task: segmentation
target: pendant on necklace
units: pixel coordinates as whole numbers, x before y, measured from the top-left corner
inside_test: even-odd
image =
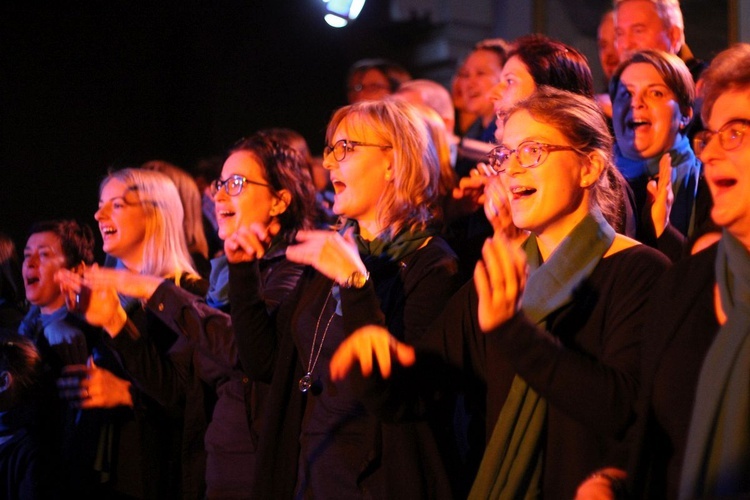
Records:
[[[312,381],[311,374],[312,373],[308,372],[299,380],[299,388],[301,392],[305,393],[309,390],[312,385]]]

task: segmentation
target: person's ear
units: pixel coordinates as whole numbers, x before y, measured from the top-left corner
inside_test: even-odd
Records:
[[[77,274],[82,275],[85,270],[85,263],[81,261],[81,262],[70,268],[70,271]]]
[[[278,191],[273,199],[269,215],[273,217],[278,216],[286,211],[290,204],[292,199],[291,193],[287,189],[283,189]]]
[[[595,184],[606,168],[606,158],[598,151],[592,151],[587,157],[588,161],[584,163],[581,170],[580,185],[583,187],[587,187]]]
[[[680,122],[680,130],[684,130],[688,125],[692,119],[693,115],[693,109],[689,108],[686,113],[682,115]]]
[[[670,41],[672,51],[674,54],[678,54],[682,47],[682,30],[676,26],[672,26],[668,32],[668,37]]]
[[[8,371],[2,371],[0,374],[0,394],[10,389],[12,384],[13,380],[12,374]]]

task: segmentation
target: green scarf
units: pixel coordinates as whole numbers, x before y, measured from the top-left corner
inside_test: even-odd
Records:
[[[433,236],[438,233],[434,228],[429,227],[421,231],[410,231],[405,229],[400,232],[391,239],[386,239],[376,238],[370,241],[361,237],[358,223],[352,219],[348,219],[339,232],[343,235],[349,227],[353,227],[355,239],[358,247],[359,253],[363,256],[368,256],[379,257],[383,255],[387,255],[391,261],[398,261],[420,248],[428,238]]]
[[[727,316],[727,321],[720,329],[705,357],[698,381],[680,482],[679,498],[730,496],[750,492],[750,371],[750,253],[740,242],[725,230],[718,246],[715,268],[722,307]]]
[[[541,496],[542,454],[541,445],[546,419],[546,402],[520,376],[516,375],[500,413],[468,499],[503,499],[536,498]],[[566,237],[546,262],[542,263],[535,235],[531,236],[524,245],[530,272],[522,302],[525,315],[542,327],[546,326],[546,319],[549,315],[572,301],[574,293],[583,280],[589,277],[614,240],[615,233],[599,212],[595,211],[583,219]]]

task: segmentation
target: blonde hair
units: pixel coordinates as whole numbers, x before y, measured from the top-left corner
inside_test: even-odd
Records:
[[[182,169],[168,162],[159,160],[155,160],[144,163],[140,168],[162,172],[170,178],[177,188],[183,206],[184,214],[183,227],[188,248],[190,253],[197,253],[208,259],[208,244],[205,233],[203,222],[201,194],[193,177]]]
[[[163,277],[174,277],[179,280],[183,273],[198,276],[188,251],[183,228],[183,206],[176,187],[167,175],[157,171],[135,168],[127,168],[110,173],[100,184],[100,193],[110,180],[116,179],[124,183],[129,191],[135,193],[145,214],[145,239],[140,273]]]
[[[422,116],[435,148],[438,159],[439,169],[438,198],[440,206],[446,198],[451,196],[453,190],[456,186],[457,180],[455,171],[451,164],[451,154],[447,131],[443,120],[436,110],[425,105],[414,105]],[[442,210],[436,215],[442,219],[443,215]]]
[[[381,195],[377,209],[379,222],[384,231],[383,236],[389,240],[403,229],[418,230],[426,228],[432,221],[437,200],[440,169],[437,153],[422,116],[412,104],[398,99],[387,98],[381,100],[360,102],[341,108],[335,112],[327,128],[326,139],[329,144],[337,128],[344,122],[349,131],[370,131],[381,144],[391,146],[393,154],[393,179]]]

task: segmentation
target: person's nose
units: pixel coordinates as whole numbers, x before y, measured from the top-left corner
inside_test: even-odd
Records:
[[[97,209],[94,215],[95,220],[99,222],[99,221],[103,220],[106,216],[107,211],[106,208],[107,204],[104,204]]]

